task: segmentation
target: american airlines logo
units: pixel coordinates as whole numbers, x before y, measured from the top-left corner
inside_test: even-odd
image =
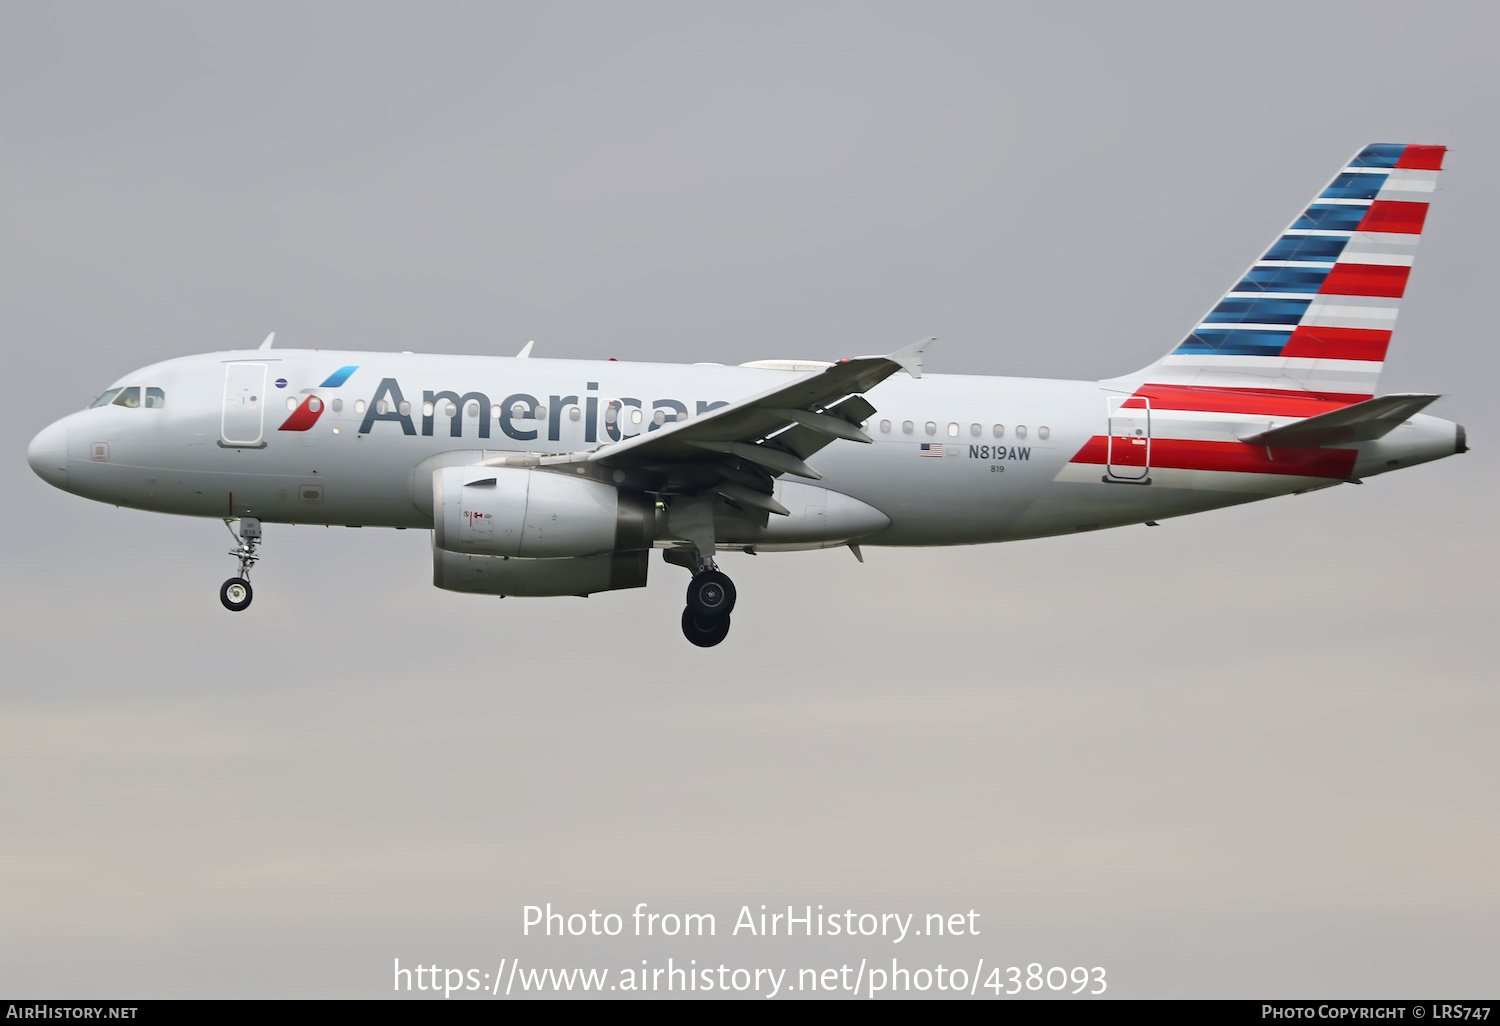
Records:
[[[278,430],[285,431],[306,431],[315,425],[324,409],[324,402],[318,395],[309,394],[296,407]],[[358,368],[358,365],[347,365],[335,371],[324,380],[318,389],[331,389],[341,387]],[[277,379],[276,388],[286,387],[286,379]]]
[[[547,441],[561,441],[562,419],[583,420],[584,442],[599,442],[601,397],[586,393],[598,390],[598,382],[588,382],[583,395],[550,395],[545,401],[530,393],[513,393],[494,405],[487,394],[477,391],[423,390],[420,411],[420,432],[415,422],[413,408],[395,378],[384,378],[368,402],[356,403],[355,410],[363,416],[358,434],[370,434],[378,422],[398,423],[404,435],[432,437],[436,432],[438,416],[448,417],[448,437],[463,437],[465,416],[475,422],[477,438],[490,438],[495,422],[504,436],[519,441],[535,441],[541,437],[544,424]],[[606,400],[603,432],[609,441],[619,441],[689,416],[689,403],[673,398],[661,398],[649,401],[627,396]],[[318,394],[308,394],[293,410],[278,430],[300,432],[310,430],[318,421],[327,403]],[[318,387],[318,391],[341,387],[359,367],[350,365],[338,369]],[[695,401],[698,416],[728,404],[723,401]]]
[[[598,382],[588,382],[583,394],[551,395],[543,399],[528,393],[512,393],[495,404],[486,393],[423,390],[420,408],[415,411],[395,378],[383,378],[365,408],[359,434],[371,434],[377,423],[388,422],[398,425],[405,436],[434,436],[439,416],[448,418],[447,436],[455,438],[463,437],[465,420],[475,423],[477,438],[491,438],[493,424],[497,423],[501,434],[516,441],[537,441],[544,432],[547,441],[560,441],[565,410],[581,407],[584,442],[599,442],[601,396],[587,394],[598,390]],[[624,396],[604,401],[603,432],[609,441],[619,441],[689,416],[689,403],[673,398],[644,399]],[[724,401],[695,401],[697,415],[729,404]],[[420,432],[414,418],[414,412],[420,416]]]

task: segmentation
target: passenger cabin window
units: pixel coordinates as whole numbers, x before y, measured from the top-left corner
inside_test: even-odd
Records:
[[[959,424],[955,422],[951,422],[948,426],[948,435],[951,437],[957,437],[959,434]]]
[[[117,389],[108,390],[102,394],[91,403],[89,408],[103,407],[111,404],[122,389]]]
[[[129,408],[139,408],[140,404],[140,388],[137,386],[132,386],[120,390],[119,394],[115,399],[113,404]]]
[[[165,399],[164,392],[161,388],[153,387],[146,388],[146,399],[145,406],[149,409],[157,409],[164,408],[165,404]]]
[[[1042,426],[1037,429],[1039,439],[1044,441],[1049,439],[1050,435],[1050,428],[1046,426]]]
[[[880,431],[883,433],[890,433],[892,425],[889,419],[880,421]]]
[[[928,435],[933,435],[936,433],[937,427],[935,422],[930,421],[925,423],[925,430]]]
[[[995,424],[993,428],[993,434],[995,438],[1003,438],[1005,433],[1005,429],[1003,424]]]
[[[970,429],[970,433],[972,437],[980,437],[982,433],[982,425],[978,423],[972,423]]]
[[[908,420],[903,422],[902,427],[903,433],[908,434],[912,434],[914,429],[914,425],[912,421]]]
[[[1015,437],[1019,440],[1024,440],[1027,436],[1027,429],[1025,425],[1017,425],[1015,429]]]

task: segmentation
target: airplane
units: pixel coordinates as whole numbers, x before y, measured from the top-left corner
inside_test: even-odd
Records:
[[[1376,386],[1446,149],[1440,146],[1374,143],[1360,150],[1169,354],[1137,372],[1099,381],[922,374],[928,338],[890,353],[829,363],[794,360],[686,365],[534,358],[529,343],[515,358],[274,348],[274,332],[260,347],[170,359],[120,377],[88,406],[47,426],[29,443],[28,462],[45,482],[86,498],[141,510],[224,519],[239,569],[219,590],[225,609],[246,610],[265,523],[430,529],[435,587],[499,596],[577,596],[646,586],[652,549],[691,573],[680,629],[694,646],[717,646],[729,633],[737,593],[716,555],[849,547],[862,562],[864,546],[966,545],[1053,536],[1135,524],[1348,483],[1468,450],[1463,426],[1422,413],[1438,394],[1376,394]]]

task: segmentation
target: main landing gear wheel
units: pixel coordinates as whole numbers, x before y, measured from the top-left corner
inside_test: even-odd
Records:
[[[715,646],[724,640],[730,630],[731,618],[728,614],[704,621],[696,617],[690,607],[683,610],[681,624],[684,635],[690,643],[698,647],[706,648]]]
[[[225,608],[235,612],[242,611],[250,605],[253,597],[253,591],[249,582],[243,578],[236,577],[225,581],[221,588],[220,595],[221,601]]]
[[[732,611],[736,601],[736,589],[729,577],[716,569],[709,569],[696,574],[691,580],[687,590],[687,609],[701,622],[705,623],[718,618],[727,618]]]

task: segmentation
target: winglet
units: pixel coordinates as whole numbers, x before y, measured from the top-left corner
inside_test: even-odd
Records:
[[[884,358],[896,363],[912,377],[917,380],[921,377],[922,363],[922,357],[925,351],[929,346],[937,341],[936,337],[928,337],[889,354]]]
[[[258,348],[261,350],[268,350],[272,348],[275,337],[275,333],[273,330],[266,338]]]
[[[516,358],[520,359],[529,358],[534,344],[534,340],[527,343],[518,353]]]

